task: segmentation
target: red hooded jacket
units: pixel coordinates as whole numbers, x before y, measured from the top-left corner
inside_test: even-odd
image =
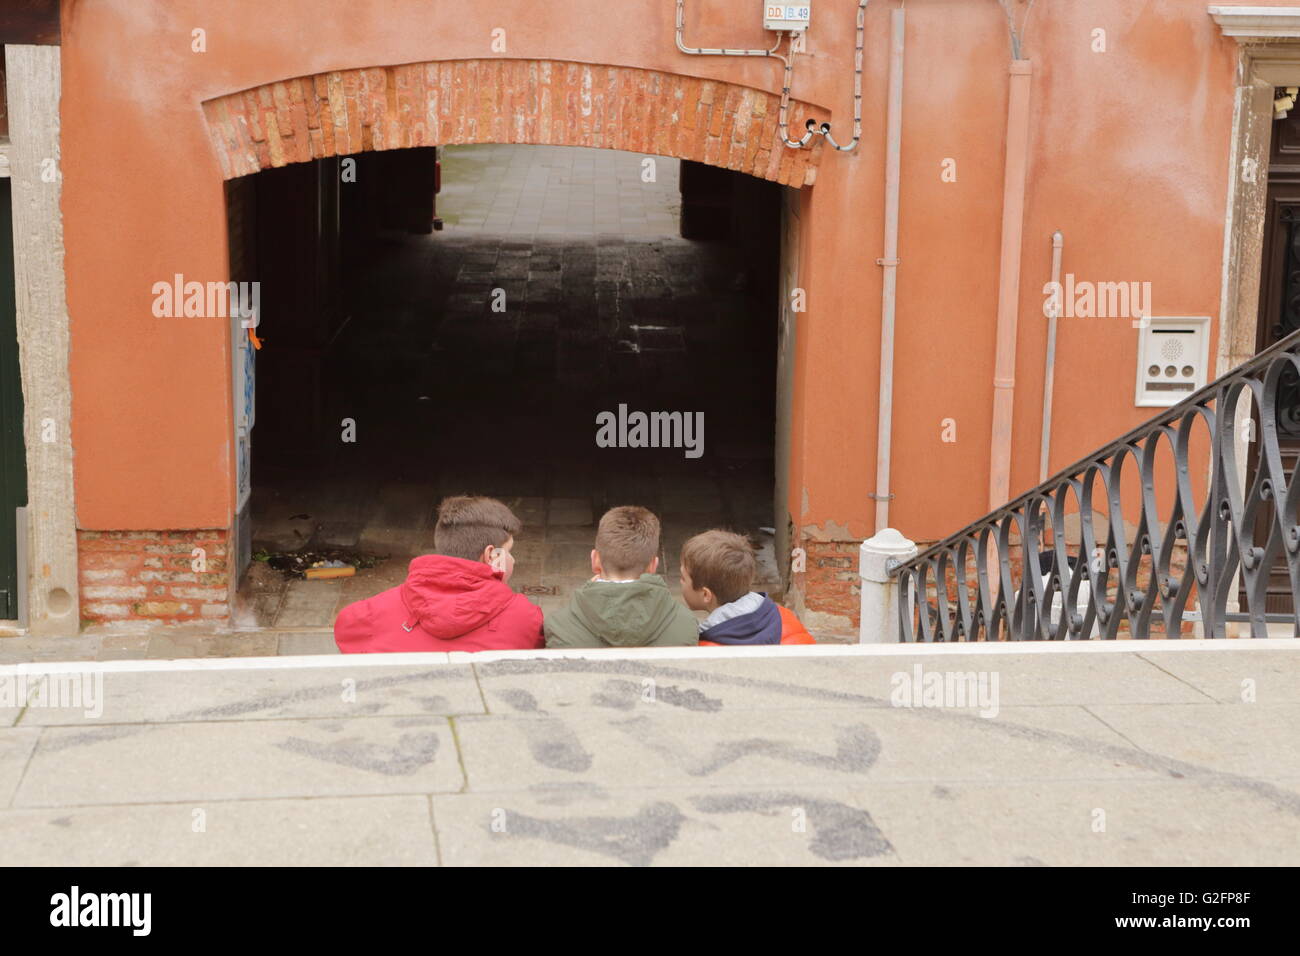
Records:
[[[437,651],[466,651],[543,648],[543,611],[504,583],[502,574],[483,563],[439,555],[427,555],[412,559],[405,583],[343,608],[334,625],[335,641],[342,653]]]

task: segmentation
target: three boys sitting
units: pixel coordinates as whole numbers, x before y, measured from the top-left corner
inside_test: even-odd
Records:
[[[614,507],[601,518],[590,557],[593,577],[576,590],[565,607],[546,615],[507,585],[514,566],[510,551],[521,524],[505,504],[490,498],[455,497],[443,501],[434,535],[434,553],[413,559],[405,583],[343,609],[335,623],[335,640],[342,652],[516,649],[562,648],[722,645],[810,644],[815,642],[793,613],[750,587],[757,567],[753,551],[745,537],[721,530],[709,530],[686,541],[681,554],[681,585],[686,607],[674,600],[659,569],[660,523],[651,511],[637,506]],[[707,611],[701,622],[690,611]]]

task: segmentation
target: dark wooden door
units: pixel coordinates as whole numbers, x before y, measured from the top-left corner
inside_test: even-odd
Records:
[[[1300,109],[1274,123],[1269,170],[1266,217],[1256,344],[1258,352],[1300,329]],[[1300,455],[1300,375],[1290,373],[1280,381],[1276,421],[1281,457],[1289,482],[1293,478]],[[1271,572],[1266,601],[1265,613],[1293,613],[1290,580],[1284,560],[1279,559]],[[1256,526],[1256,541],[1262,544],[1275,517],[1266,513],[1261,515]],[[1252,448],[1247,488],[1254,479],[1259,448],[1258,440]],[[1255,437],[1260,435],[1257,408]],[[1243,589],[1242,608],[1247,608]]]
[[[14,619],[17,615],[18,588],[16,520],[15,509],[27,504],[26,462],[23,432],[23,404],[16,330],[15,279],[12,239],[11,185],[8,179],[0,179],[0,619]]]

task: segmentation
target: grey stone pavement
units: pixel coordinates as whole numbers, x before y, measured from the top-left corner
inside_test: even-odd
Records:
[[[0,862],[13,865],[300,864],[537,865],[841,864],[858,865],[1297,864],[1300,860],[1300,641],[1219,643],[1178,650],[1091,645],[1061,650],[917,648],[700,649],[633,653],[446,655],[24,665],[28,705],[0,710]],[[970,672],[998,682],[994,707],[895,707],[901,681],[918,677]],[[44,707],[34,668],[102,678],[102,706]],[[18,687],[19,668],[0,668],[0,689]]]

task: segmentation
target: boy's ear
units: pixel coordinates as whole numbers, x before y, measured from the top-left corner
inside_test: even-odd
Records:
[[[593,549],[590,554],[591,567],[594,575],[603,576],[603,570],[601,564],[599,552],[597,550]]]
[[[498,549],[491,545],[487,545],[480,556],[479,560],[483,563],[491,565],[494,557],[494,552]]]
[[[509,551],[502,547],[494,547],[489,550],[488,565],[494,572],[499,572],[508,575],[513,570],[513,560]]]
[[[655,574],[659,565],[659,557],[656,555],[652,560],[646,572],[644,573]]]

